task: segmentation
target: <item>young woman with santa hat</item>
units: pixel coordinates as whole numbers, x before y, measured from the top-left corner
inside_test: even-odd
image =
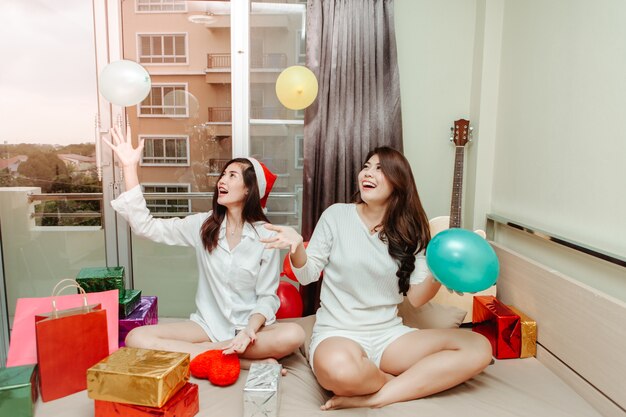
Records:
[[[162,324],[135,328],[127,336],[125,345],[133,347],[190,353],[193,358],[209,350],[223,350],[224,354],[237,353],[242,359],[257,360],[270,358],[279,359],[295,351],[304,340],[304,330],[294,323],[276,323],[275,314],[279,307],[279,300],[276,294],[279,282],[279,253],[265,248],[259,239],[271,237],[274,233],[263,227],[268,221],[263,210],[276,176],[254,158],[236,158],[226,164],[215,187],[212,211],[188,216],[184,218],[160,219],[151,217],[139,185],[137,166],[142,154],[143,139],[135,149],[131,143],[129,126],[125,137],[116,127],[112,131],[113,144],[105,140],[115,153],[123,168],[126,191],[111,203],[113,208],[126,220],[136,235],[164,244],[193,247],[196,253],[199,279],[196,297],[196,310],[186,322]],[[172,271],[173,280],[176,274]]]

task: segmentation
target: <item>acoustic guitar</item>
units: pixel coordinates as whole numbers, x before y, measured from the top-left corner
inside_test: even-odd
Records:
[[[449,228],[461,228],[464,162],[464,152],[466,144],[471,140],[471,130],[469,120],[463,119],[454,121],[454,125],[451,129],[452,133],[450,140],[455,144],[455,157],[450,215],[435,217],[429,221],[431,234],[431,238],[440,232]],[[463,323],[472,322],[473,295],[496,295],[496,287],[495,285],[485,290],[474,294],[458,294],[450,291],[443,286],[431,301],[439,304],[456,306],[468,312]],[[484,238],[487,236],[483,230],[474,230],[477,234]]]

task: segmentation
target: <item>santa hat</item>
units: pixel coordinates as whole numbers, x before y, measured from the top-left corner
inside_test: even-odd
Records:
[[[247,158],[251,163],[254,169],[256,175],[259,192],[261,207],[265,210],[266,205],[268,197],[273,186],[277,178],[277,176],[268,169],[265,165],[254,158]]]

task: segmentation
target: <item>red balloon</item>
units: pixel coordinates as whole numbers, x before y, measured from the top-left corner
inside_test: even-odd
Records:
[[[280,274],[281,277],[286,277],[291,280],[295,282],[299,282],[298,281],[291,267],[291,264],[289,259],[290,253],[291,252],[287,253],[284,259],[283,266],[283,270]],[[303,243],[305,248],[307,247],[309,242],[305,242]]]
[[[285,281],[281,281],[277,290],[277,294],[280,302],[280,306],[276,314],[277,319],[287,318],[302,317],[303,309],[303,304],[299,292],[293,284]]]

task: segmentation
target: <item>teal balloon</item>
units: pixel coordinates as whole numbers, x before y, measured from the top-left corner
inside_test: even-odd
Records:
[[[480,236],[473,232],[465,229],[455,228],[445,230],[435,235],[429,243],[426,252],[426,261],[434,277],[446,287],[459,292],[478,292],[486,289],[495,284],[499,273],[499,263],[496,253],[488,242]]]

